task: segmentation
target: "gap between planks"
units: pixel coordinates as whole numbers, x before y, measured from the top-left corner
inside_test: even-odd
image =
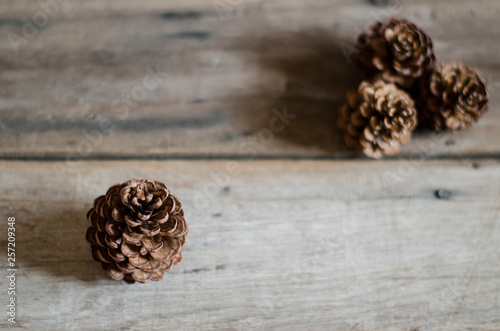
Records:
[[[75,158],[69,157],[70,153],[45,153],[41,154],[0,154],[0,161],[24,161],[47,162],[56,162],[65,161],[69,162],[92,161],[163,161],[174,160],[197,161],[236,160],[242,161],[263,160],[269,160],[286,161],[290,160],[347,161],[357,161],[366,162],[407,160],[430,161],[452,161],[469,160],[473,161],[488,160],[500,160],[500,154],[496,153],[487,153],[456,155],[452,154],[433,155],[403,154],[389,155],[380,160],[372,159],[355,155],[296,155],[292,154],[288,155],[261,155],[253,156],[249,155],[225,154],[149,154],[109,154],[105,153]]]

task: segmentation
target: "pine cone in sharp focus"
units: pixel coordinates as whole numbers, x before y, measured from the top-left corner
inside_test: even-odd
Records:
[[[357,90],[349,91],[346,96],[347,102],[340,110],[338,125],[344,132],[345,141],[348,146],[354,148],[360,153],[373,158],[379,158],[385,154],[393,154],[399,151],[400,145],[406,143],[410,140],[411,134],[417,123],[417,116],[413,100],[407,93],[393,85],[380,80],[372,84],[366,81],[362,82]]]
[[[188,228],[180,201],[173,195],[169,191],[165,184],[157,181],[135,179],[110,187],[105,196],[98,197],[94,202],[94,207],[89,210],[87,217],[91,225],[87,230],[86,239],[90,243],[94,260],[100,262],[111,278],[129,283],[139,282],[145,283],[149,280],[161,280],[163,275],[182,260],[181,250],[185,247]]]
[[[420,93],[417,99],[419,107],[419,118],[422,123],[431,126],[437,131],[446,130],[451,131],[468,128],[482,116],[486,112],[488,103],[486,87],[484,82],[473,69],[459,63],[454,62],[438,66],[430,72],[426,79],[422,79],[420,86]]]
[[[358,53],[355,63],[367,80],[372,80],[379,76],[387,82],[396,84],[404,88],[411,88],[415,83],[417,78],[421,77],[426,71],[433,66],[435,59],[432,40],[419,28],[414,24],[406,20],[401,20],[392,18],[382,22],[378,22],[373,25],[368,32],[363,34],[358,37]]]

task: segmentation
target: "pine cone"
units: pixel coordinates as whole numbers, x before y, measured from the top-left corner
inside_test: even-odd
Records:
[[[481,80],[477,73],[471,68],[459,63],[453,62],[436,67],[428,76],[420,82],[420,93],[417,98],[419,109],[419,119],[421,123],[431,126],[437,131],[446,130],[451,131],[468,128],[482,116],[486,112],[488,100],[485,82]]]
[[[109,188],[105,196],[98,197],[94,202],[94,207],[89,210],[87,217],[91,225],[87,230],[86,239],[90,243],[94,260],[100,262],[111,278],[129,283],[139,282],[145,283],[149,280],[161,280],[163,275],[182,260],[181,250],[185,247],[188,228],[180,201],[173,195],[169,191],[165,184],[157,181],[133,179],[121,184],[115,185]]]
[[[358,37],[358,48],[359,52],[355,63],[367,80],[373,80],[378,76],[387,82],[396,84],[404,88],[411,88],[415,83],[417,78],[421,77],[428,69],[432,67],[435,61],[435,56],[433,52],[433,44],[431,38],[424,33],[421,29],[409,21],[391,18],[383,22],[377,22],[370,28],[368,32],[363,34]]]
[[[393,85],[380,80],[372,84],[364,80],[357,90],[348,91],[346,97],[347,103],[341,107],[338,125],[345,133],[344,137],[347,145],[354,148],[361,154],[378,159],[385,154],[393,154],[399,151],[400,145],[408,142],[417,123],[417,116],[413,100],[407,93]]]

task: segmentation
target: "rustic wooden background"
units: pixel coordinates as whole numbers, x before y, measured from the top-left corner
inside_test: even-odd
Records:
[[[18,319],[14,327],[1,318],[0,329],[60,330],[500,330],[500,230],[499,226],[500,128],[500,3],[495,0],[464,1],[397,0],[388,6],[375,6],[365,0],[191,0],[175,1],[92,0],[4,1],[0,5],[0,201],[1,229],[0,233],[2,306],[7,304],[7,217],[16,216]],[[490,111],[470,130],[448,135],[419,130],[399,154],[377,162],[359,157],[344,147],[334,121],[346,91],[359,83],[339,45],[349,45],[366,24],[391,15],[412,19],[434,37],[437,55],[442,61],[459,60],[476,67],[489,83]],[[141,176],[164,181],[184,203],[191,230],[183,261],[161,281],[129,286],[109,279],[92,259],[84,236],[87,225],[85,215],[95,198],[113,184]],[[278,132],[271,123],[284,109],[295,117]],[[438,189],[446,192],[439,198],[434,194]]]

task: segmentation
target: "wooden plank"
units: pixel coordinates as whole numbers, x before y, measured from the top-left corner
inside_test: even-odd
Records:
[[[0,157],[42,157],[75,158],[138,155],[142,156],[169,155],[239,155],[284,156],[347,156],[353,154],[344,145],[335,124],[336,109],[342,103],[346,90],[356,86],[359,78],[349,66],[339,47],[340,42],[351,42],[367,23],[392,13],[415,20],[435,38],[437,55],[444,60],[459,60],[474,66],[491,81],[491,110],[480,123],[469,131],[439,136],[426,132],[419,133],[403,150],[402,154],[430,155],[499,154],[498,133],[500,122],[499,102],[500,68],[497,63],[500,53],[498,21],[500,11],[498,2],[493,0],[475,1],[473,6],[467,1],[401,1],[396,9],[372,6],[367,1],[331,0],[299,1],[219,1],[229,5],[227,17],[220,18],[212,1],[196,0],[179,2],[116,0],[103,2],[95,0],[74,1],[59,6],[33,34],[22,35],[27,23],[22,18],[44,20],[39,2],[17,1],[0,5],[0,85]],[[281,110],[285,107],[297,116],[284,130],[265,140],[275,108]],[[158,85],[153,81],[144,89],[143,81],[152,67],[164,73]],[[11,40],[14,34],[20,37],[16,54]],[[433,145],[423,152],[421,145]]]
[[[0,177],[3,193],[0,203],[0,218],[16,217],[18,327],[29,330],[147,330],[151,329],[208,330],[320,330],[500,330],[500,263],[499,193],[500,161],[434,161],[407,163],[400,161],[363,162],[301,161],[273,161],[235,162],[239,172],[217,182],[212,176],[226,169],[230,161],[169,161],[85,162],[65,172],[50,162],[1,162]],[[85,215],[95,197],[105,192],[108,186],[135,177],[147,177],[165,181],[185,205],[190,232],[183,262],[171,271],[163,281],[130,286],[107,279],[97,263],[93,262],[84,235],[87,225]],[[449,200],[436,199],[433,192],[439,189],[449,190],[452,194]],[[6,250],[6,228],[2,227],[0,241],[2,251]],[[4,317],[0,322],[0,329],[10,329]],[[1,276],[0,288],[7,289],[6,277]],[[1,258],[0,267],[5,270],[6,258]],[[200,203],[205,195],[208,205]]]

